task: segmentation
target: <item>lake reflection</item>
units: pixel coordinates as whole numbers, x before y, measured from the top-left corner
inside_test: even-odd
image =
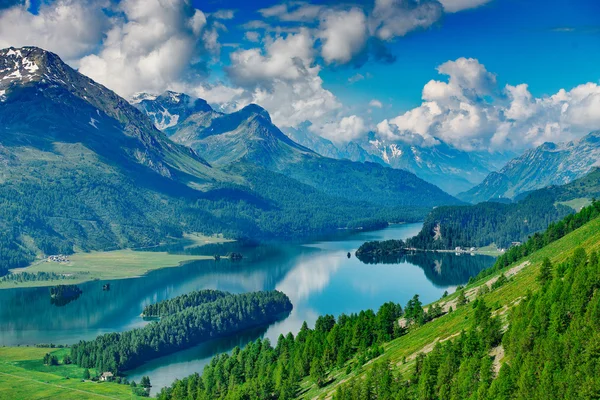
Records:
[[[370,308],[376,309],[386,301],[400,302],[403,306],[417,292],[425,304],[439,298],[446,289],[450,292],[483,269],[493,264],[493,257],[463,255],[459,256],[449,253],[419,253],[402,257],[393,264],[366,265],[355,258],[354,251],[366,240],[404,239],[415,235],[421,229],[421,224],[394,225],[381,231],[347,235],[330,240],[301,245],[297,244],[258,246],[231,244],[205,249],[212,254],[239,250],[245,258],[237,263],[226,260],[191,262],[180,267],[155,271],[142,278],[110,281],[110,290],[102,291],[105,282],[91,282],[78,285],[84,291],[79,298],[62,307],[51,306],[47,288],[0,290],[0,345],[34,344],[39,343],[69,344],[84,339],[91,339],[102,333],[127,330],[147,324],[138,316],[145,305],[177,296],[195,290],[209,288],[239,293],[251,291],[277,289],[287,294],[295,307],[288,318],[269,327],[206,343],[185,351],[153,361],[129,373],[136,381],[143,375],[149,375],[156,389],[194,372],[201,372],[203,367],[214,354],[230,350],[237,345],[241,346],[263,335],[275,342],[279,334],[298,331],[305,320],[312,327],[318,315],[351,313]],[[203,252],[199,248],[184,251]]]

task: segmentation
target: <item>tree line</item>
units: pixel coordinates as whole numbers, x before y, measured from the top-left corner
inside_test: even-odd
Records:
[[[211,302],[187,308],[177,313],[167,316],[156,322],[152,322],[144,327],[121,333],[112,333],[101,335],[90,341],[81,341],[71,347],[71,356],[75,363],[82,367],[117,373],[136,367],[149,360],[181,350],[207,340],[232,334],[239,331],[273,322],[292,309],[292,304],[286,295],[278,291],[265,291],[226,296]]]
[[[554,189],[544,189],[534,192],[519,202],[506,204],[497,202],[486,202],[474,205],[462,206],[444,206],[435,208],[426,218],[422,229],[417,236],[407,240],[408,246],[423,249],[453,249],[457,247],[482,247],[494,243],[500,248],[509,248],[513,242],[526,240],[529,235],[546,229],[550,223],[561,219],[575,212],[569,207],[556,203],[557,196]]]
[[[570,214],[560,221],[551,223],[544,232],[534,234],[524,243],[520,245],[512,247],[499,257],[492,268],[482,271],[477,278],[479,278],[490,275],[503,268],[563,237],[569,233],[579,228],[594,219],[600,216],[600,202],[594,199],[591,205],[583,208],[576,214]]]
[[[301,379],[308,378],[318,386],[324,386],[330,381],[333,371],[341,369],[349,372],[354,368],[359,368],[371,359],[380,356],[383,352],[382,344],[400,336],[413,326],[419,326],[442,314],[440,307],[432,307],[428,313],[424,311],[419,296],[415,295],[407,304],[404,311],[400,305],[390,302],[383,304],[376,313],[371,310],[349,315],[343,314],[336,319],[331,315],[319,316],[312,330],[305,322],[297,336],[289,332],[286,336],[280,335],[274,348],[268,339],[260,339],[247,345],[244,349],[235,348],[231,354],[218,355],[206,366],[202,375],[196,374],[174,382],[170,387],[162,389],[158,396],[160,400],[179,399],[291,399],[297,396]],[[402,316],[408,322],[402,327],[398,322]]]
[[[231,293],[215,290],[207,289],[205,290],[194,291],[174,298],[151,304],[145,306],[142,313],[143,317],[162,317],[178,313],[188,308],[197,306],[217,300],[232,295]]]

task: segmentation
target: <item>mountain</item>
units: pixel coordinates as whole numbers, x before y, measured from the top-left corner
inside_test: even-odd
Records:
[[[442,204],[457,204],[458,201],[435,186],[423,181],[413,174],[404,170],[388,168],[377,163],[365,162],[356,162],[325,157],[294,141],[273,124],[267,111],[255,104],[251,104],[230,114],[221,114],[209,109],[191,113],[186,119],[180,119],[177,124],[165,130],[173,141],[190,147],[205,157],[211,164],[219,167],[226,171],[244,175],[245,171],[251,170],[255,172],[256,167],[279,173],[316,189],[329,195],[352,201],[367,202],[387,206],[419,206],[430,207]],[[155,124],[160,123],[155,114],[148,115],[155,118]],[[239,167],[240,164],[253,166],[246,168]]]
[[[154,98],[136,96],[136,104],[144,113],[110,90],[69,67],[55,54],[33,47],[0,49],[0,276],[10,268],[26,266],[37,257],[83,251],[150,246],[179,237],[186,232],[220,233],[233,238],[253,237],[259,240],[299,237],[388,221],[414,221],[423,217],[429,207],[441,204],[456,204],[457,200],[409,174],[403,182],[399,178],[404,172],[382,179],[375,174],[370,183],[360,183],[368,178],[364,170],[359,175],[340,166],[333,180],[325,173],[310,179],[294,179],[281,173],[282,167],[290,163],[300,165],[304,158],[325,159],[310,150],[293,142],[271,124],[268,114],[258,106],[249,106],[230,116],[215,112],[204,102],[171,92]],[[201,137],[196,138],[197,129],[190,130],[190,139],[209,142],[204,156],[190,147],[175,143],[168,135],[184,142],[184,133],[173,130],[185,126],[204,126]],[[172,125],[176,124],[161,132],[154,124]],[[430,198],[421,199],[419,192],[426,193]]]
[[[240,223],[230,220],[216,223],[211,208],[220,206],[208,200],[211,191],[242,180],[216,169],[191,149],[172,142],[143,114],[114,93],[64,64],[57,55],[34,47],[0,49],[0,209],[0,275],[8,268],[27,265],[36,255],[70,253],[74,250],[95,250],[146,245],[159,242],[170,236],[180,236],[183,230],[240,232]]]
[[[455,194],[465,190],[482,181],[490,172],[495,170],[499,167],[498,162],[504,163],[510,156],[502,153],[495,153],[467,152],[453,147],[442,141],[435,145],[429,146],[420,146],[400,141],[389,141],[378,138],[376,134],[371,132],[366,140],[362,141],[361,145],[369,154],[378,155],[388,165],[394,168],[405,169],[414,173],[421,178],[438,186],[449,193]]]
[[[534,149],[529,150],[521,156],[509,161],[500,171],[491,173],[483,182],[469,190],[457,196],[465,201],[475,203],[494,198],[513,198],[522,193],[551,185],[561,185],[583,176],[595,166],[600,165],[600,131],[595,131],[578,140],[560,144],[546,143]]]
[[[153,120],[156,127],[162,131],[177,124],[180,119],[184,120],[192,114],[198,112],[210,112],[212,109],[207,102],[201,99],[193,99],[185,94],[168,91],[159,96],[152,96],[145,93],[138,93],[129,101]]]
[[[457,149],[439,140],[437,145],[429,146],[422,146],[400,141],[393,141],[382,139],[374,132],[370,132],[365,139],[344,144],[336,144],[309,131],[308,127],[303,126],[297,129],[287,128],[285,133],[294,140],[322,155],[333,158],[364,162],[368,161],[398,169],[402,169],[412,172],[420,178],[434,184],[450,194],[454,194],[467,190],[482,181],[489,173],[502,167],[513,155],[509,153],[468,152]]]
[[[347,159],[353,161],[364,162],[368,161],[385,165],[384,160],[377,155],[368,152],[359,144],[353,141],[343,144],[336,144],[325,138],[310,131],[307,126],[304,125],[298,128],[285,128],[284,133],[293,140],[325,157],[340,159]]]

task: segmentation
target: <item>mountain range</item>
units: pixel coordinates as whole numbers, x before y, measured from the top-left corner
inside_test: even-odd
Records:
[[[307,126],[302,126],[296,129],[287,127],[284,132],[297,142],[323,155],[334,158],[363,162],[372,162],[398,169],[402,169],[412,172],[424,180],[434,184],[450,194],[456,194],[467,190],[480,183],[490,173],[499,169],[515,155],[511,152],[465,151],[456,148],[438,139],[435,145],[420,145],[399,140],[390,140],[381,138],[376,132],[369,132],[365,138],[341,144],[336,144],[310,131]]]
[[[134,106],[110,90],[69,67],[57,55],[35,47],[0,49],[0,274],[11,268],[27,265],[37,256],[85,250],[101,250],[152,245],[189,232],[222,233],[230,237],[251,237],[261,239],[301,236],[367,224],[371,221],[408,221],[421,219],[431,207],[446,204],[460,204],[458,200],[411,173],[371,163],[360,163],[324,157],[290,139],[275,126],[264,109],[253,104],[233,114],[217,113],[201,100],[170,92],[158,97],[138,96]]]
[[[155,97],[144,94],[136,96],[145,100],[132,103],[154,120],[156,126],[163,124],[163,115],[169,115],[178,122],[163,130],[175,142],[189,147],[201,154],[213,165],[223,169],[243,176],[254,175],[257,167],[281,174],[330,195],[353,201],[369,202],[385,206],[434,206],[440,202],[451,203],[456,201],[435,186],[425,182],[406,170],[389,168],[373,162],[355,162],[345,159],[336,159],[323,156],[305,146],[300,145],[282,132],[272,121],[267,111],[256,104],[251,104],[233,113],[224,114],[205,107],[199,110],[181,112],[181,104],[196,104],[188,95],[169,92]],[[414,195],[417,191],[420,197],[417,202]]]
[[[595,131],[580,139],[565,143],[545,143],[538,147],[527,151],[522,155],[508,162],[502,169],[487,176],[483,182],[469,190],[458,195],[458,197],[467,202],[476,203],[496,198],[514,198],[523,193],[548,186],[565,184],[583,176],[595,166],[600,166],[600,131]]]

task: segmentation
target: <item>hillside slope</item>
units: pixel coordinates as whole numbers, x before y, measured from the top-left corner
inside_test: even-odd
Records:
[[[600,169],[595,169],[583,177],[563,186],[554,186],[523,194],[516,203],[485,202],[467,206],[448,206],[435,208],[427,217],[420,233],[408,241],[409,245],[421,249],[453,249],[457,247],[482,247],[494,244],[501,248],[507,248],[514,242],[523,242],[532,234],[546,229],[550,223],[558,221],[575,210],[569,206],[574,199],[577,204],[584,204],[600,196]]]
[[[319,395],[329,398],[344,400],[356,389],[366,390],[365,385],[371,386],[373,395],[360,398],[374,399],[378,391],[373,374],[392,372],[401,379],[412,377],[413,382],[405,393],[405,399],[422,398],[423,390],[428,390],[434,398],[443,397],[444,384],[448,391],[459,393],[458,398],[467,398],[478,391],[481,399],[528,398],[558,399],[567,397],[583,399],[591,384],[596,386],[597,358],[584,360],[587,349],[594,348],[598,338],[596,315],[600,305],[597,290],[600,284],[600,265],[597,254],[600,249],[600,218],[596,217],[589,222],[565,236],[495,272],[470,283],[463,292],[470,305],[456,305],[461,293],[456,293],[437,302],[444,311],[453,306],[454,311],[421,326],[410,329],[407,334],[386,344],[382,356],[351,373],[333,372],[334,382],[321,389],[307,381],[302,389],[307,392],[301,398],[313,398]],[[501,340],[493,346],[475,345],[470,352],[463,353],[453,360],[453,370],[444,372],[441,366],[447,362],[447,350],[454,351],[485,336],[482,323],[482,319],[494,317],[502,323]],[[546,370],[548,362],[556,362],[553,378],[532,372]],[[546,258],[551,262],[550,274],[540,279],[540,270]],[[494,285],[502,275],[509,280],[501,285]],[[580,349],[573,352],[567,351],[566,344]],[[528,386],[517,383],[528,378]],[[554,298],[555,305],[549,305],[550,298]],[[548,393],[549,385],[554,389]]]

